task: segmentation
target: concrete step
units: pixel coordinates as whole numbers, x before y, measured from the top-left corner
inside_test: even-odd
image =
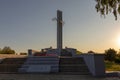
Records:
[[[22,63],[23,65],[26,60],[26,58],[6,58],[1,62],[0,67],[0,72],[18,72],[18,70],[22,65]]]
[[[85,66],[60,66],[59,69],[60,67],[60,72],[82,72],[80,71],[85,72],[89,72],[88,68]]]
[[[26,61],[23,66],[19,69],[19,72],[43,72],[47,73],[52,72],[58,72],[59,70],[59,58],[57,57],[28,57]]]
[[[66,57],[68,58],[62,57],[64,58],[60,58],[60,64],[85,64],[84,60],[82,59],[84,58],[76,58]]]
[[[20,68],[19,67],[18,72],[22,73],[20,72],[27,72],[27,68]]]
[[[92,75],[88,72],[58,72],[60,73],[56,73],[56,74],[69,75]]]
[[[3,64],[23,64],[26,60],[26,58],[6,58],[0,63]]]
[[[35,60],[37,61],[32,60],[34,61],[27,61],[23,64],[58,64],[60,62],[58,61],[52,61],[54,60],[50,61],[51,60],[47,61],[43,61]]]
[[[37,56],[39,57],[30,57],[26,60],[33,61],[39,61],[37,60],[42,61],[49,61],[50,59],[50,61],[54,60],[52,61],[56,60],[54,61],[59,61],[59,58],[57,57],[41,57]]]
[[[89,72],[88,68],[85,63],[84,59],[80,57],[81,58],[77,58],[67,57],[69,58],[62,57],[64,58],[60,58],[60,60],[59,69],[60,73],[69,74],[67,73],[72,74],[79,74],[77,73],[82,74],[89,74]]]
[[[0,64],[0,72],[18,72],[18,70],[21,66],[21,64]]]

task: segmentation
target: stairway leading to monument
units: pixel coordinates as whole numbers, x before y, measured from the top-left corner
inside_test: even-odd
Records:
[[[77,74],[86,75],[90,74],[90,73],[87,66],[86,65],[84,60],[82,59],[84,58],[78,57],[80,58],[76,58],[72,57],[74,58],[70,57],[61,57],[60,60],[59,68],[59,72],[63,74]]]
[[[27,59],[25,58],[7,58],[3,59],[3,60],[0,64],[0,72],[5,72],[6,73],[11,72],[9,73],[14,72],[16,72],[14,73],[18,72],[18,70],[22,65],[25,61]]]
[[[19,72],[24,72],[27,73],[25,72],[30,73],[43,73],[58,72],[59,70],[59,58],[58,57],[44,56],[34,56],[32,57],[28,57],[26,61],[23,66],[19,69]]]
[[[46,73],[50,73],[65,74],[79,74],[86,75],[90,74],[90,73],[83,59],[84,58],[78,57],[80,58],[64,57],[60,57],[62,58],[56,57],[42,57],[36,56],[38,57],[33,56],[35,57],[21,58],[5,58],[0,64],[0,72],[22,72],[24,73],[29,72],[27,73],[31,72]]]

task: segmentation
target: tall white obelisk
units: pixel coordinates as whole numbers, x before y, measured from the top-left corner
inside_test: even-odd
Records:
[[[62,18],[62,11],[58,10],[57,11],[57,48],[59,51],[60,54],[62,50],[62,27],[63,23]]]

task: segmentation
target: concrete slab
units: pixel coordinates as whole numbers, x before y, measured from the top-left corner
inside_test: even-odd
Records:
[[[63,75],[49,74],[0,74],[0,80],[120,80],[120,78],[118,77],[108,77],[98,78],[100,77],[96,78],[98,77],[93,77],[89,75]]]
[[[51,70],[51,66],[49,65],[30,65],[28,69],[27,68],[27,72],[36,72],[49,73]]]

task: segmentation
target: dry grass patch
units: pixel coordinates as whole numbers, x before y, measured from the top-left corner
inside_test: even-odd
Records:
[[[107,61],[105,61],[106,71],[120,71],[120,64],[117,64],[113,62]]]

